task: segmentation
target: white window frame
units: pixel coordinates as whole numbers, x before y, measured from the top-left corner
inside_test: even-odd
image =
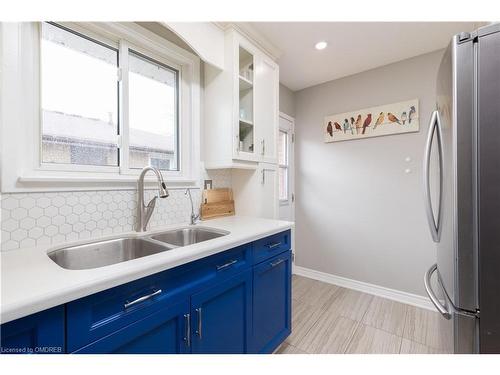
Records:
[[[287,137],[286,164],[281,164],[278,157],[278,171],[280,167],[281,168],[286,167],[287,171],[287,199],[282,200],[279,196],[279,174],[278,177],[278,198],[280,207],[283,206],[291,205],[293,213],[294,207],[294,152],[295,122],[294,118],[282,112],[279,112],[279,117],[284,119],[288,121],[289,125],[283,126],[280,120],[280,125],[278,128],[278,138],[277,147],[279,147],[279,132],[282,131],[287,133]],[[278,148],[277,153],[278,155]]]
[[[2,24],[0,29],[1,53],[0,87],[3,93],[0,104],[1,112],[1,159],[1,192],[9,192],[47,190],[85,190],[90,188],[109,189],[134,187],[141,170],[128,168],[128,118],[127,114],[128,100],[128,71],[126,64],[129,48],[177,70],[179,75],[179,111],[178,115],[179,149],[179,171],[161,171],[168,187],[197,186],[199,182],[200,160],[200,61],[197,56],[134,23],[74,23],[60,22],[61,25],[119,50],[120,90],[120,135],[118,139],[120,150],[120,166],[94,166],[41,163],[40,41],[41,31],[40,23],[20,23]]]
[[[290,138],[291,134],[290,131],[286,131],[282,129],[278,129],[278,142],[279,140],[279,134],[284,132],[286,139],[285,137],[286,142],[285,147],[285,162],[284,164],[279,161],[279,156],[278,157],[278,186],[279,184],[279,170],[286,170],[286,183],[285,187],[286,191],[286,199],[282,199],[280,195],[279,197],[280,205],[288,204],[290,200],[290,167],[289,163],[290,145],[291,140]],[[280,192],[278,187],[278,196]],[[279,151],[278,154],[279,155]]]

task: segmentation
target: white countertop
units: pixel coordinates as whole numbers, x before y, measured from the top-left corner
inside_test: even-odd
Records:
[[[47,256],[47,252],[57,248],[66,247],[69,243],[24,249],[19,249],[3,252],[0,257],[1,283],[0,308],[0,323],[4,323],[126,283],[199,259],[212,255],[293,227],[293,222],[247,217],[233,216],[201,222],[198,226],[208,227],[230,231],[228,235],[211,240],[116,264],[88,270],[69,270],[61,268]],[[160,232],[182,226],[177,225],[155,229],[144,233],[129,232],[116,235],[90,239],[92,241],[129,236],[142,236]],[[71,245],[91,242],[86,240],[71,243]]]

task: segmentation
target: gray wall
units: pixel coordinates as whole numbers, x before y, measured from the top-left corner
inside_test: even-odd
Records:
[[[423,274],[435,260],[435,247],[431,239],[425,218],[422,187],[422,157],[430,113],[433,108],[436,74],[443,50],[431,53],[295,92],[296,116],[296,264],[303,267],[415,294],[424,295]],[[420,131],[416,133],[324,144],[323,139],[322,122],[325,115],[346,112],[416,98],[420,99]],[[411,174],[405,174],[405,168],[411,168]],[[404,160],[408,157],[412,158],[409,163]]]
[[[295,96],[294,92],[289,89],[285,86],[280,83],[279,88],[279,110],[284,113],[292,117],[295,117]]]

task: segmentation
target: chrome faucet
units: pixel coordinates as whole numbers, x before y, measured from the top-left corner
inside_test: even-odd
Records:
[[[137,214],[137,218],[136,231],[141,232],[145,231],[148,223],[152,215],[156,202],[156,198],[165,198],[169,196],[169,193],[164,182],[161,172],[157,169],[152,167],[145,167],[142,171],[139,177],[138,182],[138,195]],[[158,182],[158,195],[151,199],[147,206],[144,203],[144,180],[145,176],[148,171],[152,171],[156,175]]]
[[[199,214],[197,215],[194,214],[194,206],[190,189],[188,189],[190,188],[186,189],[185,195],[188,195],[191,205],[191,212],[190,221],[190,225],[195,225],[200,216]]]

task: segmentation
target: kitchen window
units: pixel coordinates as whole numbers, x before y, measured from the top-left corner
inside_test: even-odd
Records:
[[[118,61],[118,49],[109,46],[54,24],[41,23],[40,67],[41,105],[41,162],[51,164],[66,164],[108,166],[119,166],[118,125],[118,83],[117,79]]]
[[[178,112],[177,108],[178,96],[178,71],[170,67],[129,49],[128,61],[129,67],[129,167],[142,169],[146,164],[169,170],[178,170],[178,135],[177,124]]]
[[[198,57],[135,23],[45,23],[13,23],[5,26],[2,31],[1,55],[2,89],[11,94],[3,99],[3,134],[9,134],[9,139],[0,140],[9,160],[3,159],[2,191],[36,190],[41,187],[57,190],[64,186],[74,188],[118,186],[124,184],[133,185],[143,166],[153,166],[161,169],[169,186],[193,186],[198,182],[200,157],[199,146],[200,100],[200,62]]]
[[[289,197],[289,159],[288,155],[289,145],[289,136],[287,132],[280,130],[279,133],[278,147],[279,181],[279,201],[288,201]]]
[[[42,163],[106,166],[122,166],[127,160],[122,157],[128,144],[128,168],[140,169],[153,164],[168,170],[179,171],[178,148],[178,70],[129,48],[126,56],[119,56],[119,50],[115,48],[56,24],[42,23],[41,56],[42,159]],[[128,74],[128,83],[122,90],[127,91],[128,101],[121,111],[127,111],[128,121],[121,126],[129,128],[122,133],[128,134],[128,141],[119,146],[119,75]],[[129,68],[119,70],[119,58]]]

